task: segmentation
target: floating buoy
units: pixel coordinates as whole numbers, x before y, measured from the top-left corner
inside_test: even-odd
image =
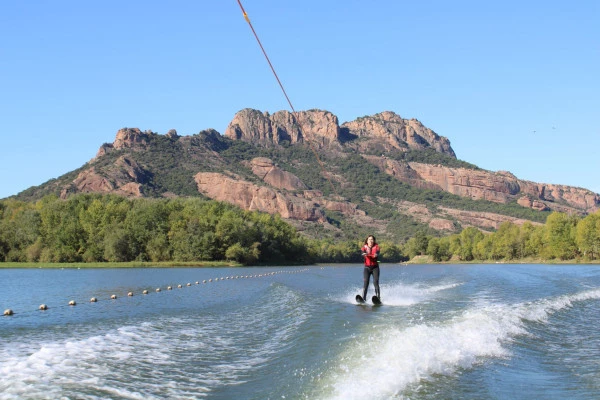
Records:
[[[199,281],[196,281],[195,284],[198,285],[199,283]]]
[[[97,302],[97,298],[96,297],[92,297],[90,300],[90,302]]]
[[[72,300],[67,303],[71,306],[75,306],[76,304],[77,303],[73,300]]]
[[[39,307],[40,310],[47,310],[48,308],[46,304],[41,304]]]
[[[114,300],[115,299],[117,299],[117,296],[113,294],[113,296],[112,294],[110,298]]]
[[[204,284],[208,281],[205,280],[203,280],[202,283]]]
[[[186,286],[189,286],[187,287],[191,286],[191,283],[187,283]]]
[[[156,292],[160,292],[161,290],[162,289],[158,288],[157,287]]]
[[[6,316],[10,316],[13,315],[13,310],[11,309],[6,309],[5,311],[4,309],[4,314],[2,315]]]
[[[128,296],[131,297],[133,296],[133,292],[128,292]]]
[[[145,295],[148,294],[148,290],[143,290],[143,292],[141,292]]]
[[[212,278],[211,277],[208,281],[208,282],[212,282]]]
[[[167,290],[172,290],[172,288],[173,287],[169,286],[168,285]]]
[[[179,288],[182,288],[182,285],[180,284],[179,283],[177,287]]]

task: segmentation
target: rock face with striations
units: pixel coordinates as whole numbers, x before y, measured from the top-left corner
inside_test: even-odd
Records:
[[[63,188],[61,192],[61,198],[65,198],[72,193],[113,193],[129,197],[142,197],[143,193],[141,189],[142,183],[146,182],[149,174],[132,159],[126,156],[120,156],[111,167],[108,173],[99,174],[94,166],[81,172],[71,184]]]
[[[278,189],[285,189],[290,191],[307,189],[306,185],[296,176],[275,166],[270,159],[262,157],[258,157],[251,160],[250,165],[253,173],[263,180],[266,183]]]
[[[430,129],[425,127],[422,123],[415,119],[405,120],[395,113],[388,111],[356,119],[355,121],[343,123],[342,128],[347,129],[349,133],[358,137],[374,138],[379,140],[397,150],[423,150],[431,148],[440,153],[448,155],[455,158],[456,157],[448,139],[438,135]]]
[[[226,129],[225,136],[235,140],[241,140],[266,146],[271,145],[278,145],[286,143],[293,144],[308,140],[319,148],[339,148],[342,144],[352,138],[364,138],[368,140],[361,142],[361,147],[373,147],[374,143],[378,143],[384,151],[393,149],[404,151],[411,149],[420,150],[431,148],[438,152],[456,157],[447,138],[438,135],[415,119],[407,120],[392,112],[388,111],[370,116],[360,118],[354,121],[345,123],[340,127],[337,117],[329,111],[315,110],[297,112],[295,115],[287,111],[279,111],[272,115],[251,109],[244,109],[237,113],[234,118]]]
[[[349,203],[344,199],[326,199],[319,190],[307,190],[305,185],[298,177],[275,166],[270,159],[262,157],[252,159],[250,163],[253,173],[263,181],[267,186],[259,185],[242,179],[233,174],[227,175],[222,173],[202,172],[195,175],[195,180],[199,191],[211,199],[233,203],[247,210],[256,210],[271,213],[278,213],[284,218],[303,221],[312,221],[325,222],[326,218],[323,210],[326,209],[339,212],[347,216],[365,216],[364,211],[358,210],[356,204]]]
[[[324,212],[312,201],[297,196],[287,196],[272,188],[265,186],[260,186],[248,181],[233,178],[221,173],[201,172],[194,176],[199,191],[212,199],[232,203],[246,210],[254,210],[266,212],[273,214],[278,213],[284,218],[307,221],[314,221],[325,222]]]
[[[401,181],[422,189],[441,190],[463,197],[467,197],[476,200],[482,199],[505,204],[514,200],[522,206],[542,211],[549,210],[564,212],[594,212],[600,206],[600,196],[586,189],[562,185],[553,185],[520,180],[512,174],[505,171],[493,172],[489,171],[463,168],[453,168],[440,165],[427,164],[414,162],[402,162],[385,157],[369,156],[362,156],[383,171]]]
[[[225,131],[225,136],[235,140],[242,140],[264,146],[290,144],[309,141],[313,145],[320,148],[339,143],[340,130],[337,117],[328,111],[315,110],[298,112],[294,115],[287,111],[280,111],[271,115],[267,112],[263,113],[257,110],[245,109],[237,113]]]

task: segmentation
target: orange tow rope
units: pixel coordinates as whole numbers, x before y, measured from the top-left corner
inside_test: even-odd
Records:
[[[240,0],[237,0],[242,12],[245,19],[249,25],[270,67],[291,109],[293,113],[294,118],[296,118],[296,112],[294,107],[288,96],[286,91],[277,74],[262,44]],[[339,196],[333,184],[327,175],[326,170],[324,166],[317,153],[313,147],[310,140],[309,141],[307,136],[307,141],[311,150],[312,150],[326,178],[329,182],[331,186],[334,193]],[[298,121],[299,126],[301,126],[300,122]]]
[[[240,0],[237,0],[240,7],[243,13],[245,19],[249,25],[263,53],[277,81],[284,94],[285,97],[293,112],[296,112],[277,74],[263,46],[256,32],[253,27],[251,22],[247,14],[242,5]]]

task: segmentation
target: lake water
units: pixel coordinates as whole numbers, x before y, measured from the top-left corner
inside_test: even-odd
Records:
[[[328,265],[304,267],[131,269],[8,269],[0,270],[0,312],[10,307],[16,314],[0,318],[0,399],[443,399],[600,399],[600,266],[580,265],[557,266],[535,265],[382,265],[381,277],[383,306],[356,305],[354,299],[362,287],[362,265]],[[48,304],[47,311],[37,310],[40,304]]]

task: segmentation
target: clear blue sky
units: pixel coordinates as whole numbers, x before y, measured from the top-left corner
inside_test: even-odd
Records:
[[[315,0],[243,0],[243,4],[297,111],[317,108],[332,111],[343,122],[390,109],[405,118],[416,118],[441,135],[449,138],[458,158],[492,171],[507,170],[524,180],[580,186],[600,193],[600,0],[490,1]],[[129,126],[164,134],[173,127],[181,135],[190,135],[211,127],[223,133],[236,112],[246,107],[272,112],[289,108],[235,0],[55,1],[0,1],[0,199],[78,168],[93,157],[104,142],[112,142],[118,129]]]

